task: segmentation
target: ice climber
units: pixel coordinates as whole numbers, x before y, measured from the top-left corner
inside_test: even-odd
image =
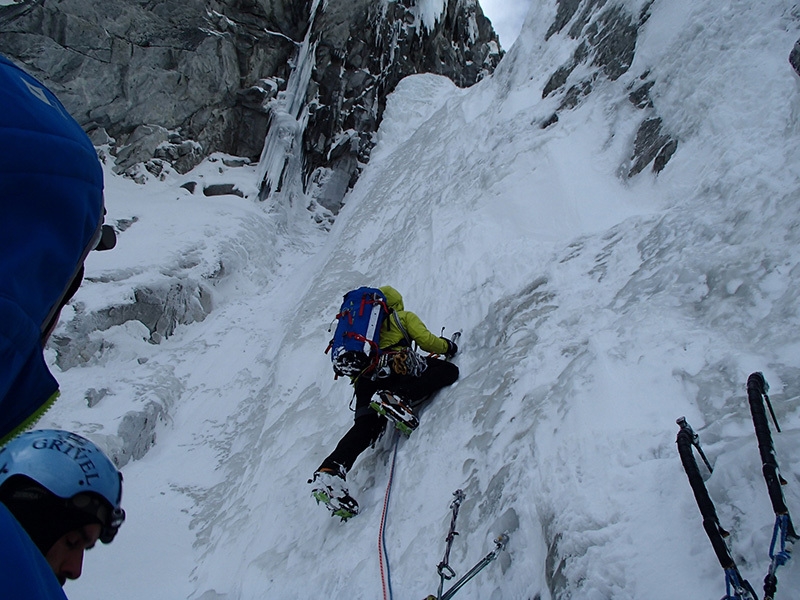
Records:
[[[67,579],[76,579],[81,575],[84,551],[93,547],[98,540],[106,544],[112,541],[124,519],[124,512],[121,507],[122,476],[113,464],[97,446],[79,435],[61,430],[35,430],[21,434],[0,450],[0,531],[3,537],[0,553],[0,579],[4,597],[25,599],[52,598],[65,598],[61,588]]]
[[[112,248],[115,238],[112,228],[103,225],[103,174],[94,147],[79,125],[46,86],[0,55],[0,448],[0,597],[65,600],[62,582],[80,576],[83,552],[98,539],[108,543],[125,517],[120,506],[121,475],[109,460],[92,442],[69,432],[48,430],[30,432],[13,439],[37,420],[58,396],[58,385],[44,360],[43,349],[60,313],[82,281],[84,260],[90,250]]]
[[[459,375],[458,367],[451,362],[438,358],[433,354],[451,358],[459,351],[454,341],[431,333],[419,317],[412,312],[405,310],[401,294],[390,285],[378,288],[385,295],[389,313],[380,330],[381,361],[376,367],[351,379],[355,389],[355,406],[354,423],[341,439],[331,454],[321,462],[311,481],[314,485],[313,495],[319,500],[326,502],[335,514],[344,518],[357,514],[358,506],[349,494],[345,485],[346,476],[357,458],[368,446],[375,443],[385,429],[387,418],[395,422],[401,431],[409,433],[419,424],[412,410],[423,404],[438,390],[455,382]],[[412,347],[413,342],[430,356],[423,357],[416,353]]]

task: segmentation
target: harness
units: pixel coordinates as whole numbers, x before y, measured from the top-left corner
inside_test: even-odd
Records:
[[[382,352],[376,369],[373,374],[373,378],[386,378],[393,374],[405,376],[420,376],[427,367],[427,361],[412,348],[413,341],[402,324],[396,310],[392,310],[389,316],[389,323],[395,325],[403,335],[403,340],[394,345],[395,350],[386,350]]]

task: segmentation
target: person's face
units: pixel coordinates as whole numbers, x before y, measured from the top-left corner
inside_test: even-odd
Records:
[[[94,546],[101,532],[101,525],[93,523],[67,533],[57,540],[48,552],[45,557],[63,587],[67,579],[77,579],[81,576],[84,551]]]

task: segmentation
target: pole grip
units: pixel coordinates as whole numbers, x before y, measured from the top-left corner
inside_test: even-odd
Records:
[[[692,450],[693,444],[693,436],[690,428],[682,426],[677,436],[676,442],[682,463],[703,519],[703,526],[711,542],[712,546],[723,569],[732,568],[735,564],[724,539],[729,534],[720,525],[716,511],[700,473],[697,463]]]
[[[748,400],[762,463],[762,471],[767,487],[774,513],[778,515],[788,515],[789,511],[784,499],[778,465],[768,421],[764,405],[764,398],[768,389],[768,385],[762,373],[754,372],[748,377],[747,384]],[[791,519],[789,517],[787,530],[790,537],[797,538]]]

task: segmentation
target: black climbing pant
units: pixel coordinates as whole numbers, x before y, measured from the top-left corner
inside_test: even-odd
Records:
[[[388,377],[372,380],[365,378],[357,380],[355,387],[356,402],[354,424],[341,439],[334,450],[322,463],[319,468],[337,469],[345,473],[351,469],[357,457],[380,437],[386,425],[386,418],[371,409],[369,405],[376,391],[387,390],[397,394],[407,403],[414,407],[424,404],[438,390],[454,383],[459,375],[458,367],[452,363],[433,357],[426,357],[427,367],[423,373],[418,376],[392,374]]]

